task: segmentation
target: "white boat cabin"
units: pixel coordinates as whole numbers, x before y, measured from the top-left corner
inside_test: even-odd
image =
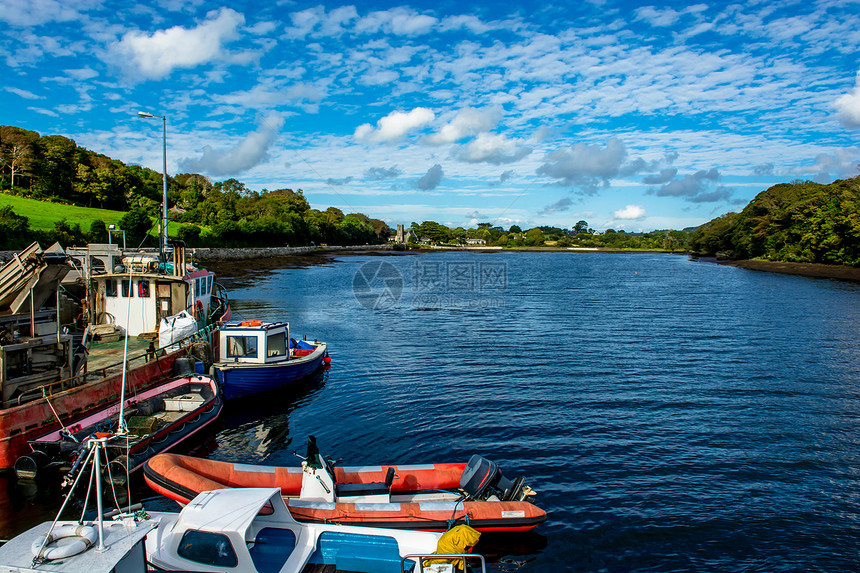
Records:
[[[228,363],[266,364],[283,362],[290,358],[290,348],[289,323],[285,322],[270,323],[254,320],[255,321],[227,322],[221,327],[219,345],[220,351],[219,362]]]
[[[122,257],[122,265],[102,274],[91,274],[90,278],[94,288],[90,289],[91,323],[97,325],[111,323],[126,330],[129,336],[156,332],[160,320],[186,310],[199,320],[204,320],[210,315],[215,274],[205,269],[197,270],[174,257],[174,264],[159,264],[158,257],[149,253]]]

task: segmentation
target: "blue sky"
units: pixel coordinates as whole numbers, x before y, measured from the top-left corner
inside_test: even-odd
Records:
[[[596,229],[646,230],[695,226],[747,204],[759,192],[776,183],[804,179],[827,182],[860,174],[860,1],[777,1],[694,4],[604,1],[548,3],[450,1],[387,3],[216,2],[169,0],[139,4],[92,0],[4,0],[0,15],[0,123],[69,137],[88,149],[162,171],[161,121],[136,117],[139,110],[168,116],[168,173],[199,172],[215,181],[235,177],[252,189],[302,188],[314,208],[362,212],[393,224],[435,220],[455,227],[487,222],[502,225],[571,227],[582,218]]]

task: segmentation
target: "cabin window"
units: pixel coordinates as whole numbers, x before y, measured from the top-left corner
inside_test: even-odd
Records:
[[[246,357],[253,358],[257,357],[257,336],[227,336],[227,356],[231,358]]]
[[[239,563],[235,551],[226,535],[196,530],[187,530],[183,536],[177,552],[180,557],[201,564],[219,567],[234,567]]]
[[[282,356],[286,356],[286,336],[285,332],[278,332],[267,337],[267,357]]]
[[[110,279],[105,281],[105,295],[108,297],[117,297],[117,280]]]
[[[213,275],[210,275],[207,280],[207,292],[210,293],[212,292]]]
[[[130,292],[130,281],[124,278],[121,282],[121,292],[122,292],[121,296],[125,298],[133,297],[133,293]]]
[[[150,284],[148,280],[138,280],[138,296],[142,298],[148,298],[150,295]]]

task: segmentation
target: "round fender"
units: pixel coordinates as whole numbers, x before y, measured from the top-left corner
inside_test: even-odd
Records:
[[[49,560],[66,558],[84,552],[95,544],[98,534],[94,527],[81,525],[67,524],[55,528],[48,535],[47,543],[45,543],[45,535],[40,536],[32,543],[31,552],[36,557]],[[65,543],[52,546],[55,541],[74,537]],[[42,548],[44,542],[44,550]]]

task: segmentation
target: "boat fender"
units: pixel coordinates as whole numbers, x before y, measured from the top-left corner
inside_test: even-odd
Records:
[[[90,526],[70,524],[57,527],[47,535],[47,542],[45,535],[38,536],[31,546],[31,552],[35,557],[47,560],[52,560],[66,558],[84,552],[95,544],[98,536],[96,529]],[[71,542],[51,547],[52,542],[67,538],[76,538]]]

